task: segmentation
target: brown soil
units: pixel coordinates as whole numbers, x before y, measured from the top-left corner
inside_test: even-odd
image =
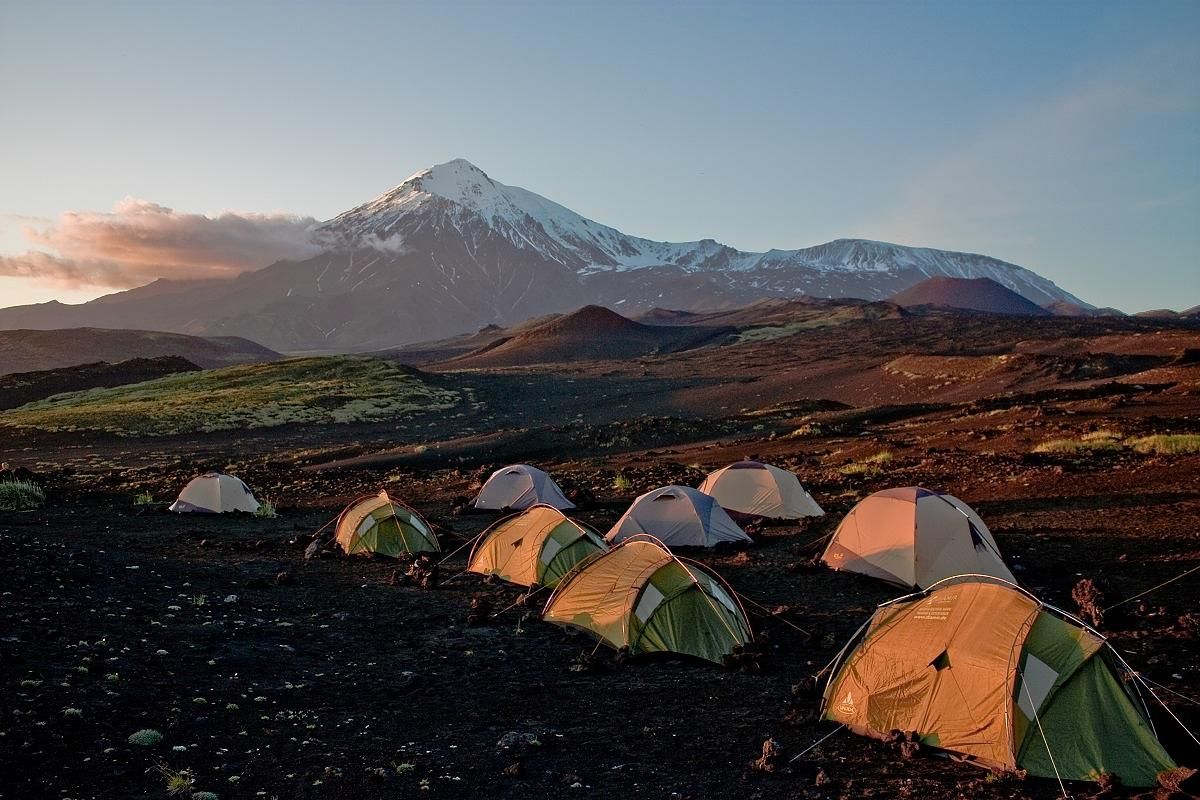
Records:
[[[1129,598],[1200,563],[1200,455],[1147,455],[1125,448],[1066,456],[1031,452],[1037,443],[1109,429],[1125,436],[1200,432],[1200,373],[1187,363],[1155,385],[1114,368],[1101,379],[1045,368],[980,369],[974,361],[931,370],[906,357],[993,358],[1013,352],[1179,355],[1124,345],[1163,329],[1179,351],[1200,346],[1197,327],[1151,321],[918,317],[850,324],[760,343],[627,361],[442,374],[477,400],[464,414],[418,418],[405,425],[332,426],[140,441],[90,434],[33,434],[0,442],[0,460],[32,467],[49,493],[46,509],[0,515],[0,765],[6,765],[0,798],[164,798],[165,782],[154,764],[194,773],[195,788],[230,797],[589,797],[1054,798],[1053,780],[998,778],[921,750],[838,733],[793,764],[789,759],[833,729],[818,720],[810,681],[878,604],[899,592],[868,579],[807,568],[804,563],[856,499],[887,486],[918,484],[950,491],[980,511],[1023,584],[1047,602],[1073,610],[1072,592],[1083,577]],[[750,551],[698,555],[743,594],[782,616],[751,615],[762,639],[761,670],[729,670],[676,658],[620,660],[586,638],[537,621],[535,600],[469,626],[472,608],[506,609],[520,591],[464,575],[465,550],[442,566],[440,587],[423,591],[396,577],[395,562],[354,558],[302,559],[311,534],[354,497],[383,485],[438,524],[447,552],[469,540],[492,520],[451,511],[493,465],[532,457],[570,490],[596,496],[577,515],[604,530],[638,493],[668,483],[697,483],[706,471],[750,454],[796,471],[828,513],[818,522],[767,527]],[[1105,632],[1136,669],[1173,691],[1195,698],[1200,679],[1196,573],[1104,617]],[[211,467],[231,469],[281,509],[278,519],[177,516],[132,505],[139,491],[168,501],[188,477]],[[1154,715],[1161,736],[1180,764],[1199,765],[1200,753],[1161,710]],[[887,449],[893,457],[874,474],[844,476],[841,466]],[[1165,692],[1162,699],[1194,730],[1200,727],[1200,708]],[[143,727],[162,732],[162,743],[139,748],[127,738]],[[923,366],[909,377],[884,367],[897,363]],[[1079,798],[1098,790],[1083,783],[1070,789]]]

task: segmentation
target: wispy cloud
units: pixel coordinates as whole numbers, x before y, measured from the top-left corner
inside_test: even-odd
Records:
[[[1058,217],[1065,205],[1079,208],[1097,204],[1152,202],[1124,183],[1119,170],[1139,145],[1138,126],[1158,116],[1194,112],[1198,101],[1193,85],[1182,77],[1191,74],[1173,53],[1154,49],[1112,71],[1062,90],[1057,96],[1036,100],[1014,108],[933,161],[913,166],[913,178],[898,191],[889,211],[859,228],[881,238],[910,243],[1007,242],[1020,246],[1033,242],[1040,219]]]
[[[39,249],[19,255],[0,256],[0,275],[25,277],[72,286],[98,286],[120,288],[138,285],[160,277],[185,279],[226,277],[264,266],[278,260],[308,258],[321,250],[313,240],[314,219],[286,214],[266,214],[226,211],[213,216],[181,212],[147,201],[129,198],[117,204],[111,212],[71,211],[48,223],[24,225],[23,232],[31,244]]]

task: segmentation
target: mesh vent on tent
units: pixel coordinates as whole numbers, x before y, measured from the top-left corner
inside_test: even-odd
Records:
[[[543,564],[549,564],[558,552],[562,549],[562,545],[558,541],[552,537],[548,537],[544,542],[541,555],[541,560]]]
[[[635,610],[635,614],[641,622],[645,623],[663,601],[665,597],[662,592],[655,587],[652,583],[648,583],[645,588]]]
[[[1047,664],[1032,654],[1026,654],[1026,662],[1021,677],[1021,687],[1018,692],[1018,706],[1025,714],[1028,719],[1035,719],[1038,711],[1059,677],[1059,673]]]

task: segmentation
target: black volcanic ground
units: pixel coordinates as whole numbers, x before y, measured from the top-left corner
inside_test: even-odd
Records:
[[[228,798],[492,797],[867,798],[1053,799],[1061,794],[1054,780],[990,775],[977,767],[841,732],[787,764],[833,729],[817,719],[812,680],[872,611],[897,591],[865,578],[815,569],[808,562],[840,519],[864,495],[891,486],[920,485],[949,491],[979,510],[1023,585],[1047,602],[1074,611],[1073,588],[1083,577],[1106,581],[1107,597],[1131,597],[1200,564],[1200,454],[1145,451],[1137,443],[1154,434],[1200,434],[1200,323],[1181,320],[910,314],[891,304],[772,302],[708,317],[669,315],[673,327],[731,327],[735,333],[686,349],[624,357],[467,368],[444,357],[422,367],[439,386],[461,393],[459,406],[376,423],[303,425],[139,439],[92,432],[1,431],[0,461],[33,469],[50,502],[32,513],[0,512],[0,648],[0,764],[9,765],[0,798],[166,798],[162,769],[190,771],[197,788]],[[746,596],[776,613],[750,612],[764,650],[758,670],[729,670],[672,658],[621,660],[591,640],[538,621],[539,598],[522,607],[516,589],[463,574],[466,549],[447,560],[437,589],[408,586],[392,561],[338,557],[302,560],[311,535],[356,496],[385,487],[434,521],[448,553],[471,541],[493,518],[455,512],[492,468],[528,460],[548,470],[579,503],[578,518],[605,530],[639,493],[669,483],[696,485],[706,472],[748,455],[794,470],[828,514],[810,523],[764,527],[747,552],[696,554]],[[1200,634],[1194,573],[1106,616],[1103,631],[1136,669],[1174,693],[1162,697],[1193,731],[1200,727],[1200,707],[1189,703],[1200,683]],[[162,507],[196,473],[215,468],[233,471],[281,509],[278,519],[184,517]],[[644,327],[592,312],[483,335],[572,356],[589,336],[616,350],[644,340]],[[1166,746],[1183,765],[1200,765],[1200,751],[1161,709],[1153,719]],[[783,748],[784,763],[772,773],[751,768],[768,736]],[[128,743],[142,727],[161,731],[164,741],[148,749]],[[1086,439],[1115,445],[1074,451],[1040,447]],[[503,613],[468,625],[472,605]],[[1068,785],[1075,797],[1095,796],[1097,785]],[[139,493],[151,493],[159,506],[134,506]]]

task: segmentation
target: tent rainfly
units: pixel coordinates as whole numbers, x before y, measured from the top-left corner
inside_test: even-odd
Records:
[[[860,573],[907,588],[923,588],[945,578],[962,574],[985,574],[1015,583],[1015,579],[1005,564],[992,535],[979,515],[965,503],[953,496],[917,487],[904,487],[877,492],[860,501],[841,522],[821,557],[824,563],[834,569]]]
[[[600,535],[589,527],[568,518],[559,510],[547,504],[537,504],[524,511],[501,519],[482,534],[469,556],[467,571],[479,574],[494,575],[508,582],[528,587],[535,585],[554,587],[575,565],[588,556],[608,549]]]
[[[473,502],[473,508],[481,510],[492,510],[511,509],[516,511],[523,510],[537,503],[544,503],[561,510],[570,509],[576,507],[565,496],[559,486],[543,471],[525,464],[518,464],[505,467],[492,473]]]
[[[1095,780],[1105,773],[1117,776],[1125,786],[1152,786],[1160,772],[1176,766],[1159,741],[1137,687],[1135,674],[1101,635],[1070,615],[1047,606],[1014,585],[986,576],[964,576],[947,580],[926,591],[883,604],[838,656],[823,694],[822,715],[868,737],[885,738],[894,731],[915,732],[923,744],[956,754],[986,767],[1027,770],[1032,775],[1070,780]]]
[[[690,487],[672,485],[659,488],[638,497],[605,537],[612,544],[639,533],[649,534],[670,547],[685,546],[712,547],[721,542],[735,542],[752,543],[752,539],[736,524],[714,498]]]
[[[726,511],[747,516],[777,519],[794,519],[823,516],[824,512],[791,472],[753,460],[747,459],[710,473],[699,487],[699,491],[714,497]]]
[[[212,472],[194,478],[183,489],[177,499],[168,509],[173,512],[184,513],[222,513],[238,511],[253,513],[259,509],[259,504],[246,484],[236,477],[221,473]]]
[[[338,518],[335,539],[346,554],[374,554],[396,557],[403,553],[440,552],[440,544],[429,523],[414,510],[393,499],[384,491],[360,498],[351,503]]]
[[[719,663],[737,647],[746,645],[753,637],[749,622],[734,593],[722,579],[699,564],[674,556],[665,546],[648,536],[631,537],[608,551],[590,556],[564,577],[548,601],[542,619],[558,625],[584,630],[616,649],[627,648],[633,654],[667,652],[688,655]]]

